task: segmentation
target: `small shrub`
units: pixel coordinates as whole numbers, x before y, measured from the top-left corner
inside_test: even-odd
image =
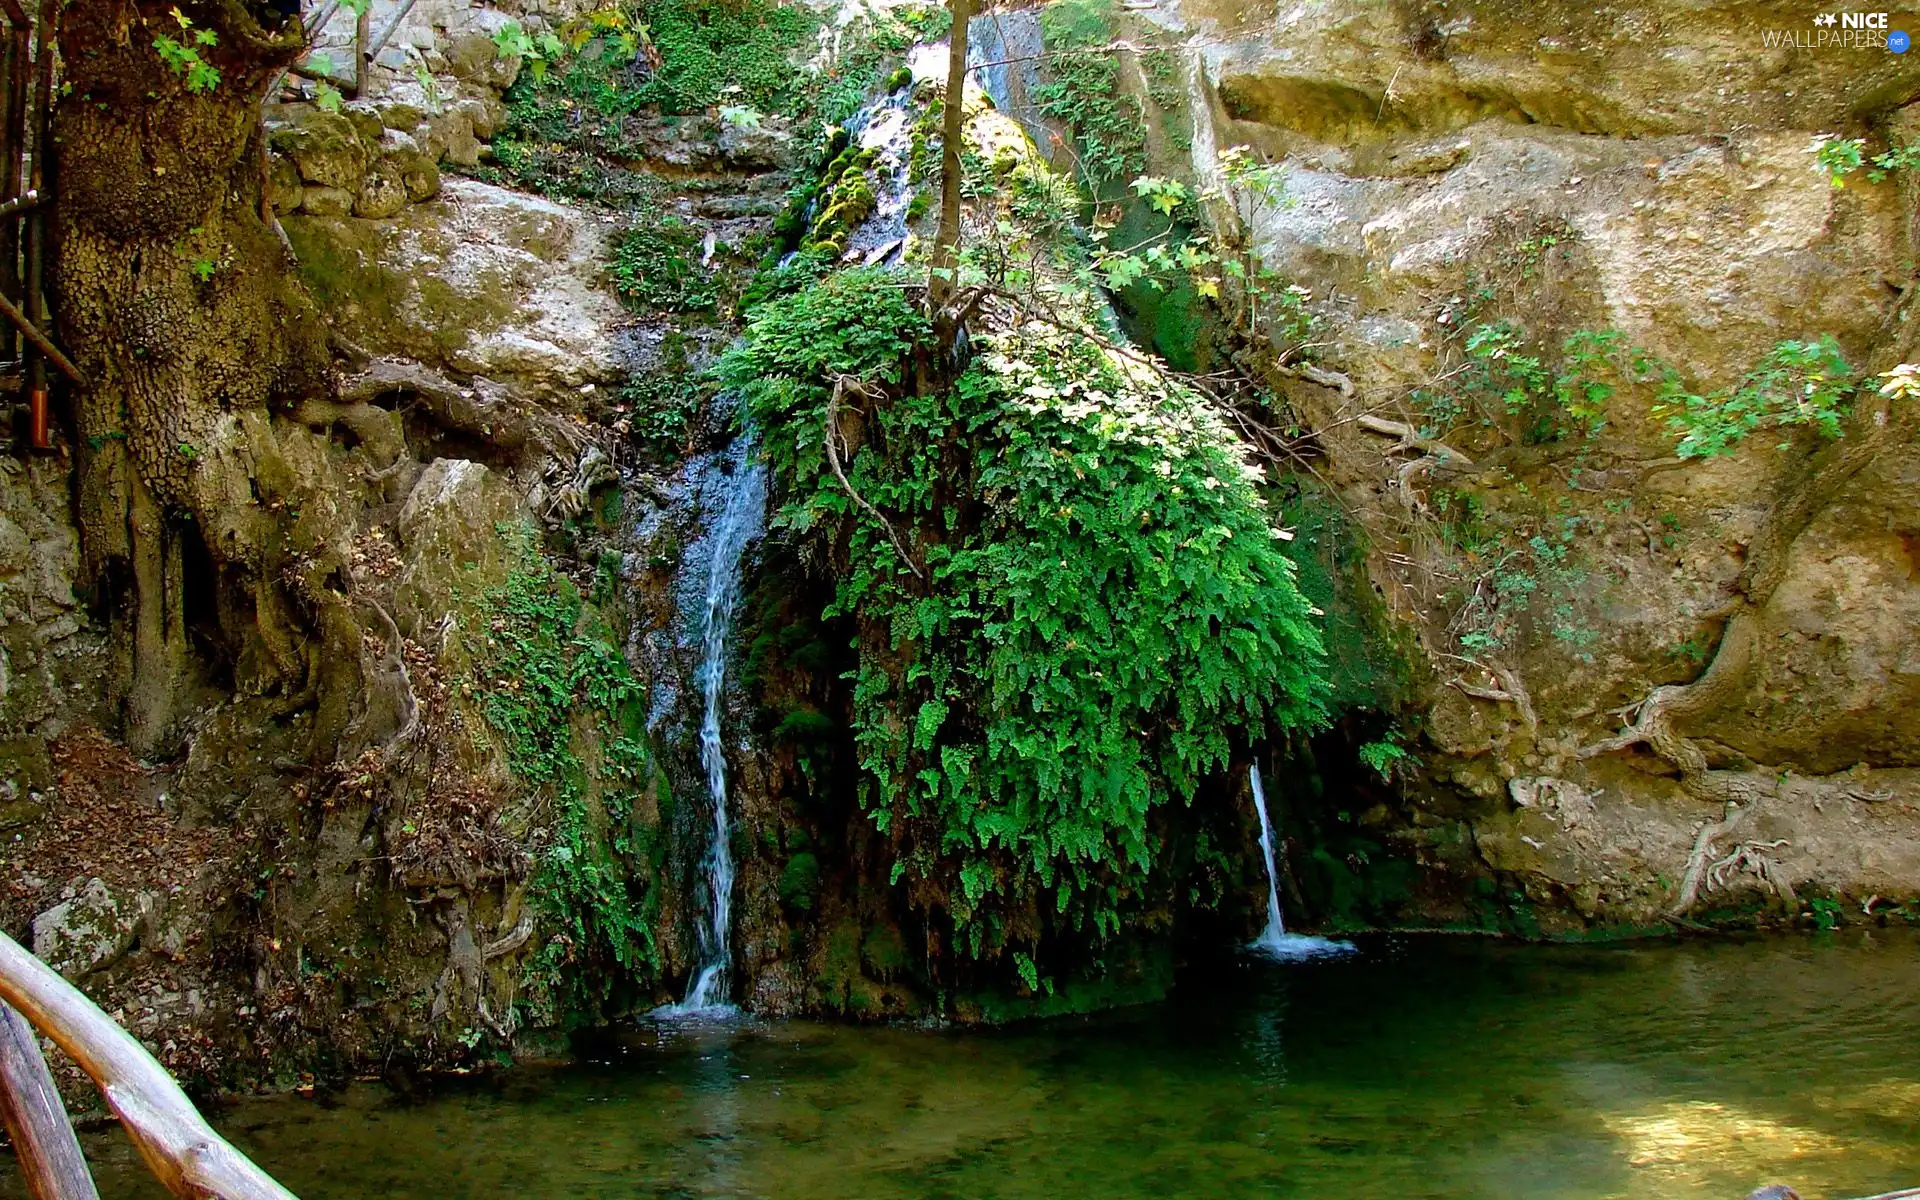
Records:
[[[1812,341],[1781,341],[1728,392],[1702,395],[1689,392],[1673,369],[1667,368],[1653,412],[1666,418],[1669,428],[1681,436],[1676,452],[1683,457],[1712,457],[1727,454],[1750,434],[1767,429],[1812,427],[1825,437],[1838,437],[1859,379],[1833,338],[1825,335]]]
[[[715,279],[697,260],[704,236],[699,229],[675,215],[639,219],[617,234],[613,240],[611,271],[616,289],[633,310],[644,313],[697,311],[712,308],[719,298]]]

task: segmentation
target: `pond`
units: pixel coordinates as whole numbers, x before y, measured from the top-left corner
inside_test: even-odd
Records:
[[[746,1021],[731,1027],[637,1029],[590,1062],[449,1083],[409,1099],[369,1084],[317,1099],[246,1100],[215,1116],[224,1131],[304,1198],[622,1197],[929,1198],[1464,1198],[1741,1197],[1762,1182],[1791,1182],[1809,1200],[1920,1186],[1920,937],[1907,930],[1748,940],[1542,947],[1454,938],[1373,938],[1349,959],[1243,965],[1188,978],[1164,1004],[990,1031]],[[87,1136],[104,1198],[159,1196],[116,1129]]]

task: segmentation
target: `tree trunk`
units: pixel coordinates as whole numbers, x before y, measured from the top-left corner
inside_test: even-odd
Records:
[[[273,413],[334,390],[324,324],[290,269],[262,201],[260,102],[267,83],[302,50],[299,22],[270,33],[234,0],[70,0],[59,39],[68,85],[55,115],[52,168],[58,185],[48,282],[63,340],[92,385],[77,398],[79,508],[85,577],[115,632],[115,694],[130,745],[143,754],[165,749],[194,684],[217,658],[239,692],[284,695],[301,708],[326,684],[351,686],[359,647],[322,648],[319,630],[343,631],[348,589],[323,465],[307,431]],[[157,52],[160,36],[191,46],[221,74],[217,84],[197,90]],[[340,730],[315,729],[316,744]]]
[[[952,332],[941,316],[955,290],[962,210],[962,156],[966,122],[964,108],[968,52],[968,24],[972,11],[971,0],[949,0],[952,22],[948,75],[944,100],[942,146],[941,207],[935,241],[930,255],[931,271],[929,290],[943,347],[950,346]]]

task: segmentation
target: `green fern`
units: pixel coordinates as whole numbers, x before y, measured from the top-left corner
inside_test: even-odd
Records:
[[[718,371],[745,399],[786,497],[776,522],[795,536],[815,539],[837,559],[834,614],[859,628],[852,722],[863,773],[862,804],[898,854],[893,875],[953,918],[958,949],[980,958],[1000,955],[1020,914],[1036,907],[1077,940],[1108,938],[1141,913],[1166,864],[1154,812],[1195,798],[1202,780],[1226,768],[1233,744],[1322,721],[1325,672],[1319,634],[1234,439],[1199,396],[1111,358],[1090,342],[1043,330],[980,337],[976,361],[951,389],[923,396],[904,385],[906,363],[927,332],[894,276],[849,270],[763,306]],[[863,402],[862,440],[844,466],[851,485],[897,528],[892,532],[855,504],[824,462],[829,379],[845,372],[887,393]],[[898,530],[916,560],[909,566],[892,541]]]

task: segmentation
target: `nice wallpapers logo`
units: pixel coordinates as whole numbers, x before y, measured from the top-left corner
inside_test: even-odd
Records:
[[[1837,49],[1877,50],[1903,55],[1911,48],[1911,37],[1905,30],[1893,28],[1890,13],[1829,11],[1814,16],[1811,29],[1770,29],[1763,32],[1764,45],[1769,48],[1792,48],[1816,50]]]

